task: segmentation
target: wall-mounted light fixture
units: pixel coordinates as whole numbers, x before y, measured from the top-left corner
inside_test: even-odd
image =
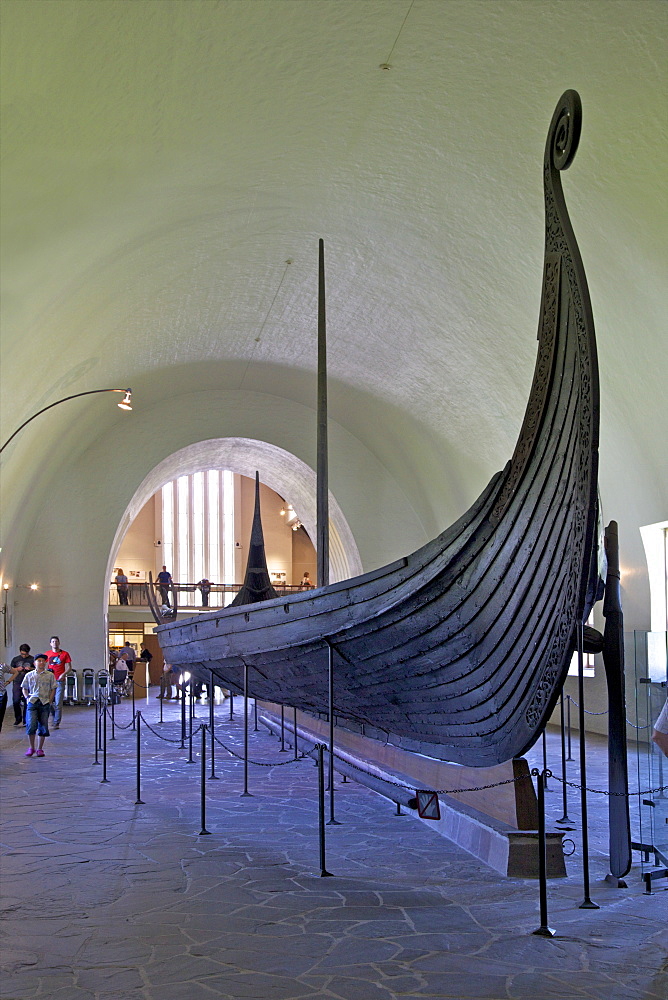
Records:
[[[4,646],[6,647],[8,643],[7,614],[8,614],[7,603],[9,584],[5,583],[3,586],[3,602],[2,607],[0,610],[3,616],[3,634]]]
[[[64,402],[77,398],[92,394],[111,392],[123,393],[123,399],[117,404],[119,408],[127,411],[132,409],[132,394],[131,389],[125,389],[110,388],[104,389],[91,390],[71,395],[58,400],[39,410],[20,425],[0,448],[0,455],[22,429],[43,413],[52,408]]]

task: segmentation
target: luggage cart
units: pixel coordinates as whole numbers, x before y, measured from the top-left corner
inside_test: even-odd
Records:
[[[78,679],[75,671],[71,670],[66,676],[66,686],[64,704],[69,706],[78,704]]]
[[[82,671],[82,701],[84,705],[91,706],[95,700],[95,673],[93,669],[89,668],[84,668]]]
[[[110,685],[110,675],[108,670],[103,668],[98,671],[96,677],[96,691],[97,697],[105,699],[109,697]]]

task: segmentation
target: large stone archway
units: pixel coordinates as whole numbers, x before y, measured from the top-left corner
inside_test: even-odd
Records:
[[[288,451],[263,441],[231,437],[203,441],[191,444],[171,454],[150,471],[136,490],[119,523],[110,552],[106,579],[110,579],[113,567],[125,534],[143,506],[162,486],[180,476],[213,469],[223,469],[252,478],[258,470],[262,482],[289,501],[312,539],[316,538],[316,475],[312,468]],[[357,544],[336,499],[330,494],[329,500],[330,518],[330,581],[335,582],[360,574],[363,570]]]

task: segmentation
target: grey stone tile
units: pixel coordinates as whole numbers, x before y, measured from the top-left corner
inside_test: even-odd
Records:
[[[567,976],[547,974],[541,971],[534,971],[513,976],[508,991],[509,1000],[534,1000],[539,997],[549,1000],[580,1000],[584,998],[600,1000],[609,1000],[615,984],[609,979],[590,970],[571,977]]]
[[[504,999],[509,995],[506,991],[506,977],[481,974],[476,970],[474,974],[452,973],[439,974],[431,973],[424,974],[424,984],[415,991],[415,997],[436,997],[451,1000],[489,1000]],[[536,992],[533,999],[547,1000],[547,996]],[[564,996],[560,1000],[567,1000]]]
[[[326,995],[334,997],[340,1000],[394,1000],[398,996],[397,989],[406,984],[391,985],[384,982],[372,982],[366,981],[362,982],[354,979],[345,979],[337,976],[328,983]],[[411,994],[404,991],[400,996],[410,996]]]
[[[594,880],[593,893],[603,908],[594,914],[577,909],[582,895],[579,876],[549,885],[550,920],[559,935],[549,941],[530,935],[538,923],[538,887],[536,882],[505,880],[407,816],[396,821],[388,804],[360,786],[346,784],[337,796],[337,813],[345,825],[328,830],[328,864],[336,878],[318,878],[315,771],[309,763],[251,773],[254,799],[242,799],[240,766],[220,760],[219,771],[226,779],[209,794],[210,838],[198,838],[199,818],[195,771],[168,746],[146,747],[143,770],[146,806],[134,807],[133,736],[117,739],[110,754],[110,785],[102,786],[88,750],[91,713],[72,709],[56,744],[68,761],[44,786],[44,770],[22,768],[22,759],[2,765],[22,779],[3,783],[4,854],[3,865],[3,934],[16,970],[11,982],[17,1000],[200,1000],[214,997],[257,1000],[357,1000],[434,997],[458,1000],[544,1000],[664,1000],[668,993],[660,968],[665,952],[665,899],[644,897],[638,879],[622,892]],[[25,881],[47,865],[54,868],[47,895],[25,898]],[[252,736],[257,757],[276,754],[276,742],[261,733]],[[221,721],[221,732],[241,746],[241,728]],[[26,923],[35,939],[51,946],[41,951],[25,943]]]

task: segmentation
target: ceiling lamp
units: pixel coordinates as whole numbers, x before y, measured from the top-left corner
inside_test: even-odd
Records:
[[[124,398],[117,404],[119,408],[128,411],[132,410],[131,400],[132,402],[132,393],[130,388],[125,390]],[[113,390],[118,392],[122,392],[124,390]]]
[[[108,389],[102,389],[90,390],[70,395],[49,404],[27,418],[11,435],[0,448],[0,454],[19,433],[25,427],[44,412],[67,401],[89,395],[108,392],[124,393],[123,399],[118,404],[119,408],[128,411],[132,411],[132,406],[131,402],[132,396],[131,389],[106,388]]]

